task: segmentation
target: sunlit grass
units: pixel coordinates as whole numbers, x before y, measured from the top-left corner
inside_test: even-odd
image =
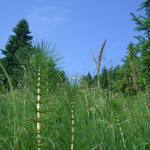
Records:
[[[49,80],[48,71],[49,71],[48,64],[43,55],[37,54],[32,60],[32,65],[26,71],[25,87],[13,90],[10,78],[2,65],[1,67],[9,82],[10,90],[2,93],[0,96],[0,150],[32,150],[36,149],[47,150],[64,150],[68,149],[73,150],[120,150],[124,149],[131,150],[139,150],[150,149],[150,133],[149,135],[150,127],[150,98],[148,88],[146,91],[140,92],[135,96],[124,96],[120,94],[116,94],[109,91],[105,95],[102,90],[99,90],[99,85],[93,88],[88,88],[86,85],[81,88],[79,84],[70,84],[66,83],[53,87],[53,80]],[[37,81],[40,66],[40,93],[38,88],[38,96],[40,95],[40,102],[37,103]],[[40,134],[36,131],[39,127],[40,123]],[[40,113],[40,120],[37,120],[38,113]],[[40,135],[40,141],[36,139]],[[40,110],[38,108],[40,104]]]

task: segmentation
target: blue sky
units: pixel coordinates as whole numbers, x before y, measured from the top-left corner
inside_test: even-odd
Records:
[[[9,35],[12,34],[11,30],[17,23],[20,19],[25,18],[29,22],[30,28],[35,41],[39,41],[44,40],[48,42],[52,42],[56,49],[56,53],[59,57],[63,57],[59,64],[69,75],[75,74],[80,75],[90,72],[93,74],[96,70],[96,65],[93,59],[97,57],[101,45],[106,38],[107,42],[104,53],[102,64],[108,66],[120,64],[122,59],[126,53],[127,46],[130,41],[135,41],[133,37],[138,34],[134,30],[135,25],[130,14],[131,13],[140,14],[136,11],[143,0],[23,0],[14,0],[12,1],[8,0],[4,0],[0,2],[0,48],[4,48],[4,46],[8,40]]]

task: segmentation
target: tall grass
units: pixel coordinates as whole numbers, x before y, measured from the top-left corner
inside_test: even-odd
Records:
[[[98,86],[93,89],[91,89],[86,86],[81,90],[78,84],[73,84],[69,85],[68,83],[58,86],[53,91],[53,86],[49,81],[48,72],[49,70],[47,62],[43,59],[44,57],[39,54],[32,59],[32,66],[28,67],[26,74],[26,87],[21,89],[14,90],[0,94],[0,150],[32,150],[36,149],[47,150],[64,150],[68,149],[73,150],[120,150],[124,149],[133,150],[146,150],[150,149],[150,133],[149,135],[150,127],[150,100],[149,91],[144,92],[139,92],[138,95],[131,97],[124,97],[121,95],[108,97],[104,95],[99,95]],[[37,88],[35,85],[37,84],[37,75],[39,71],[39,65],[40,67],[40,91],[40,97],[41,99],[36,102]],[[40,136],[40,141],[36,138]],[[40,133],[39,130],[39,125],[40,123]],[[40,121],[39,118],[39,112],[40,114]],[[38,90],[38,96],[39,94],[39,88]],[[38,109],[40,104],[40,110]]]
[[[5,69],[1,63],[0,62],[0,67],[2,70],[4,74],[5,75],[8,82],[9,87],[10,91],[10,95],[13,102],[13,115],[14,113],[13,120],[13,144],[15,150],[16,148],[16,129],[18,126],[19,125],[17,119],[18,115],[17,117],[16,104],[16,103],[14,95],[13,87],[12,86],[11,81]]]
[[[80,91],[78,87],[72,92],[66,87],[58,89],[55,93],[50,93],[46,96],[41,95],[44,101],[41,107],[41,135],[42,149],[60,149],[64,150],[69,149],[85,150],[98,149],[101,147],[101,149],[126,149],[140,149],[138,150],[149,148],[149,144],[150,116],[149,108],[150,104],[148,99],[145,98],[145,93],[132,98],[133,99],[121,97],[107,101],[108,100],[103,97],[104,105],[100,104],[98,95],[91,90],[83,92]],[[12,108],[13,104],[10,94],[1,95],[0,100],[1,121],[0,123],[1,127],[0,134],[1,150],[12,149],[36,149],[37,146],[36,141],[35,124],[34,117],[36,114],[36,110],[34,107],[34,95],[30,90],[26,91],[26,95],[24,95],[24,91],[20,90],[21,91],[14,91],[14,96],[16,103],[16,109],[19,117],[13,116],[14,112]],[[14,128],[13,124],[14,120],[19,122],[20,126],[16,128],[16,132],[14,135]],[[72,107],[72,100],[75,96],[76,102]],[[26,105],[27,106],[23,107],[23,100],[26,99]],[[23,115],[23,109],[26,109],[24,116]],[[13,143],[15,137],[15,146]],[[116,108],[118,113],[116,115]],[[41,91],[43,90],[41,85]],[[86,104],[88,100],[88,105]],[[114,107],[114,105],[118,107]]]

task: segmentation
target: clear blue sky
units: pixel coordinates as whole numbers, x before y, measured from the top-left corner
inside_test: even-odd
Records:
[[[93,60],[93,57],[97,57],[100,47],[104,40],[107,39],[107,44],[105,49],[104,56],[102,64],[107,66],[120,64],[122,59],[126,53],[126,49],[129,42],[134,40],[133,36],[137,34],[134,30],[135,25],[131,19],[131,12],[138,14],[137,10],[139,5],[144,1],[140,0],[23,0],[2,0],[0,3],[0,48],[4,48],[4,46],[8,40],[9,35],[12,34],[11,30],[17,23],[20,19],[25,18],[29,22],[30,28],[34,37],[34,41],[46,40],[47,42],[51,42],[56,48],[56,53],[63,58],[60,63],[61,65],[68,74],[76,74],[80,75],[89,72],[94,73],[96,69],[96,66]]]

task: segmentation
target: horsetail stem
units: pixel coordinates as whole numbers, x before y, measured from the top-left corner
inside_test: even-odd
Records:
[[[126,145],[125,140],[122,129],[121,124],[118,113],[116,111],[115,113],[119,127],[119,129],[122,141],[124,149],[126,149]]]
[[[37,89],[37,95],[36,110],[36,116],[37,114],[36,118],[37,116],[36,123],[36,128],[37,142],[37,150],[41,150],[41,138],[40,140],[41,137],[40,132],[41,134],[40,127],[40,68],[39,66],[38,74]]]
[[[75,124],[74,111],[74,102],[71,102],[71,145],[70,149],[73,150],[74,150],[74,146],[75,132]]]

